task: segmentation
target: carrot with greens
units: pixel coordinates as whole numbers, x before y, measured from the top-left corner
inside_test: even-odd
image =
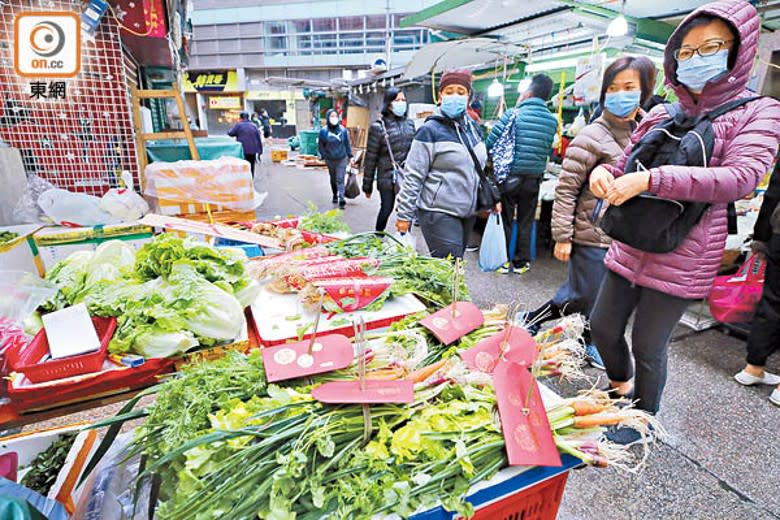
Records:
[[[416,383],[423,382],[433,375],[438,371],[444,367],[447,362],[446,358],[442,360],[416,370],[411,374],[411,380]]]

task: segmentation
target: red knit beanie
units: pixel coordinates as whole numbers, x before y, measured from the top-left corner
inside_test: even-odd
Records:
[[[472,90],[472,75],[470,71],[466,70],[452,70],[444,73],[441,78],[440,83],[440,90],[444,90],[449,85],[455,84],[464,86],[470,93]]]

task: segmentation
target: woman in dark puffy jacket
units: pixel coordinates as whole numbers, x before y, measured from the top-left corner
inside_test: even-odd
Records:
[[[408,107],[404,93],[396,87],[391,87],[385,92],[381,117],[370,126],[368,137],[364,165],[363,191],[367,198],[371,198],[375,178],[381,201],[381,205],[376,224],[376,231],[380,232],[385,230],[389,218],[394,208],[396,191],[401,185],[400,174],[415,135],[414,123],[407,117]]]

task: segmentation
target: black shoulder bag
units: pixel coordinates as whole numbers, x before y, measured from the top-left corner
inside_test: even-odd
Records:
[[[620,206],[610,206],[599,224],[607,235],[618,241],[640,250],[652,253],[668,253],[678,248],[709,207],[710,203],[665,199],[649,193],[643,193],[627,201]],[[666,165],[708,167],[714,145],[713,120],[733,110],[759,98],[752,96],[724,104],[711,112],[695,118],[689,118],[673,104],[668,106],[671,117],[661,122],[645,134],[632,150],[626,162],[624,171],[626,175]]]
[[[468,150],[480,179],[477,195],[477,212],[482,212],[492,210],[501,200],[501,195],[495,181],[492,177],[487,175],[480,163],[469,141],[468,136],[461,140],[467,150]],[[455,122],[456,132],[460,126]]]

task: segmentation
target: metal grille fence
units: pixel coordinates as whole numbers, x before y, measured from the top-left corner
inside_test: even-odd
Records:
[[[20,78],[14,70],[14,20],[17,13],[37,11],[68,11],[80,13],[82,2],[78,0],[0,0],[0,138],[21,150],[26,173],[38,175],[61,188],[97,195],[116,185],[121,171],[129,170],[137,177],[137,158],[123,53],[117,23],[110,15],[104,17],[92,41],[86,41],[82,36],[81,71],[75,78],[51,80]],[[43,90],[46,97],[32,97],[33,89]],[[57,95],[62,83],[66,83],[64,99]]]

